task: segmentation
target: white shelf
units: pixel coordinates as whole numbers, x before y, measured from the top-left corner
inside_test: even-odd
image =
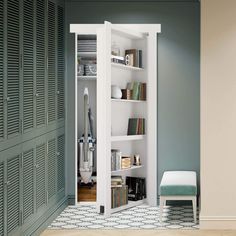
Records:
[[[93,81],[97,79],[97,76],[77,76],[77,79],[81,81]]]
[[[127,135],[123,136],[111,136],[111,142],[126,141],[131,141],[140,140],[144,139],[145,135]]]
[[[115,208],[113,208],[111,209],[111,213],[119,212],[120,211],[130,208],[140,205],[144,203],[145,203],[145,199],[137,201],[128,201],[128,204]]]
[[[131,166],[131,168],[122,169],[118,170],[111,171],[112,174],[117,173],[128,171],[140,168],[144,167],[141,165],[139,166]]]
[[[111,64],[114,68],[115,67],[128,70],[138,71],[142,71],[145,69],[142,68],[131,66],[126,65],[118,63],[111,62]]]
[[[117,102],[132,103],[142,103],[147,101],[145,100],[136,100],[122,99],[116,99],[112,98],[111,101]]]
[[[96,57],[97,55],[97,53],[95,52],[78,52],[77,56],[78,54],[78,57]]]

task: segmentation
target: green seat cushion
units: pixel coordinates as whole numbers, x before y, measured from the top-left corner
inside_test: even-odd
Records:
[[[174,196],[172,195],[179,196],[192,196],[197,195],[197,189],[196,172],[192,171],[167,171],[165,172],[164,172],[160,186],[160,195],[163,196]]]

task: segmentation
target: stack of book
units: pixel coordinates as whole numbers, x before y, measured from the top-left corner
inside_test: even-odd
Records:
[[[111,55],[111,62],[122,64],[125,64],[125,60],[124,57],[120,56]]]
[[[125,56],[128,55],[129,55],[129,58],[133,61],[129,61],[129,65],[132,66],[142,68],[143,64],[142,66],[142,50],[134,49],[127,49],[129,50],[125,50]]]
[[[145,134],[145,119],[143,118],[129,118],[128,127],[127,135],[141,135]]]
[[[131,158],[126,156],[127,157],[123,156],[121,160],[121,169],[126,169],[131,168]]]
[[[134,100],[146,100],[146,83],[136,82],[131,82],[127,84],[127,90],[131,90],[132,91],[131,95],[131,99]]]
[[[122,187],[123,185],[123,181],[122,176],[111,176],[111,187]]]
[[[128,186],[123,184],[123,181],[121,176],[112,176],[112,183],[117,182],[113,180],[116,178],[119,184],[113,185],[112,184],[111,193],[111,207],[113,208],[120,207],[120,206],[128,204]],[[121,181],[118,181],[120,177]]]

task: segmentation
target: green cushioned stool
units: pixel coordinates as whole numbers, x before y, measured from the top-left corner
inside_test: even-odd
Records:
[[[192,171],[166,171],[163,175],[160,186],[160,221],[162,221],[163,207],[166,203],[167,200],[190,200],[192,201],[193,209],[194,222],[196,223],[197,219],[196,214],[196,205],[197,187],[196,172]]]

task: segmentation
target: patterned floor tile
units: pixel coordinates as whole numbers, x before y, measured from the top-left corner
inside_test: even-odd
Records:
[[[168,229],[195,229],[195,230],[199,229],[199,225],[193,222],[193,212],[191,206],[165,206],[163,214],[162,222],[159,221],[160,210],[158,206],[149,206],[145,204],[119,212],[112,214],[109,218],[97,213],[96,207],[92,205],[87,206],[70,206],[65,209],[49,227],[51,229],[80,229],[105,229],[109,230],[116,229],[157,229],[161,230]]]

